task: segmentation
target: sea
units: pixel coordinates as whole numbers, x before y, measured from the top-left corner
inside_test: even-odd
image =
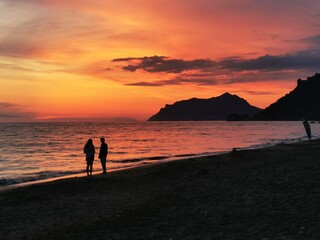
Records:
[[[294,121],[275,121],[269,122],[259,121],[229,122],[225,121],[167,122],[145,122],[112,123],[108,122],[65,122],[51,123],[47,122],[35,123],[0,123],[0,187],[51,179],[59,177],[80,176],[84,175],[86,164],[83,148],[89,138],[93,139],[98,154],[100,145],[100,137],[104,137],[109,147],[109,153],[107,161],[108,172],[154,164],[166,161],[178,160],[192,157],[219,154],[228,152],[235,148],[239,150],[260,148],[275,145],[281,143],[289,143],[307,140],[305,131],[302,122]],[[320,138],[320,124],[316,122],[311,125],[313,138]],[[101,166],[96,154],[94,164],[94,175],[102,172]]]

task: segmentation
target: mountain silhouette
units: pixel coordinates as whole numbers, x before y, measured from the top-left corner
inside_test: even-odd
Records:
[[[316,73],[313,77],[309,77],[305,80],[297,79],[297,87],[292,91],[281,98],[262,111],[258,113],[253,116],[253,120],[300,120],[304,119],[313,120],[320,120],[320,74]]]
[[[148,121],[197,121],[220,120],[226,120],[227,117],[231,115],[230,120],[242,120],[243,117],[248,118],[252,117],[257,112],[262,111],[259,108],[252,106],[245,100],[241,98],[236,95],[232,95],[229,93],[225,93],[220,96],[207,99],[202,99],[194,98],[177,102],[171,105],[167,105],[163,108],[161,108],[159,112],[148,119]]]

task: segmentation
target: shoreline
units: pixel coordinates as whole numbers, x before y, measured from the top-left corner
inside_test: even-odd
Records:
[[[88,177],[85,171],[81,172],[72,174],[64,175],[42,179],[23,182],[11,184],[0,186],[0,192],[12,189],[29,186],[32,185],[40,184],[57,181],[67,179],[79,178],[83,178]],[[137,166],[123,167],[121,169],[121,167],[113,169],[107,169],[108,174],[109,173],[123,171],[134,169],[138,169],[155,165],[159,164],[163,164],[169,162],[178,161],[182,161],[194,158],[198,158],[214,156],[229,153],[227,152],[216,152],[218,153],[202,154],[198,154],[200,155],[195,154],[190,156],[170,157],[167,158],[160,161],[155,162],[151,162]],[[92,176],[97,176],[101,175],[101,170],[94,170]]]
[[[143,160],[141,165],[125,167],[120,167],[113,169],[109,169],[108,172],[116,172],[131,169],[142,168],[146,166],[164,163],[174,161],[181,161],[186,160],[192,158],[198,158],[214,156],[230,153],[232,150],[231,148],[230,151],[221,151],[208,153],[196,154],[188,154],[184,156],[178,156],[166,157],[160,161],[150,162],[145,163]],[[0,192],[5,190],[10,189],[18,188],[31,185],[38,184],[55,181],[63,179],[75,178],[82,177],[86,177],[86,173],[83,171],[76,173],[70,174],[51,177],[29,181],[19,182],[20,183],[6,184],[0,186]],[[282,144],[288,144],[297,143],[301,142],[308,141],[306,137],[302,137],[294,139],[286,139],[279,142],[273,143],[269,143],[254,145],[246,147],[240,148],[235,147],[236,151],[251,150],[267,148],[275,146]],[[316,140],[320,139],[320,136],[315,136],[312,140]],[[101,170],[94,170],[95,176],[100,174],[96,174]],[[154,161],[150,158],[144,160],[147,161]],[[97,161],[99,160],[94,160]]]
[[[45,183],[31,185],[0,192],[1,207],[0,235],[1,239],[60,239],[221,239],[320,239],[319,220],[320,211],[318,203],[320,196],[320,139],[289,144],[280,144],[272,147],[250,150],[244,150],[218,155],[167,162],[90,177],[69,178]]]

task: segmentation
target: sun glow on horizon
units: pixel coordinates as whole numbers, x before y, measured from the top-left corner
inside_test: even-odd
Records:
[[[89,2],[72,0],[20,1],[0,0],[0,26],[2,30],[0,34],[0,121],[17,121],[56,118],[98,118],[127,117],[145,120],[167,104],[194,97],[201,98],[210,98],[229,92],[244,98],[252,105],[264,108],[294,88],[298,79],[314,75],[318,67],[316,63],[320,61],[319,18],[320,3],[315,0],[310,0],[302,4],[297,0],[293,0],[290,6],[280,1],[260,1],[259,4],[249,0],[241,1],[218,1],[202,0],[198,1],[140,0],[132,2],[120,0],[103,1],[93,0]]]

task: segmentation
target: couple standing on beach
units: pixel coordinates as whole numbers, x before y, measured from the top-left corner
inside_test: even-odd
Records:
[[[92,139],[89,139],[85,145],[84,148],[84,152],[86,155],[86,160],[87,164],[86,171],[88,176],[91,175],[92,175],[93,166],[95,151],[95,147],[93,144],[93,143]],[[106,143],[104,138],[100,138],[101,144],[99,155],[99,157],[102,167],[103,171],[102,174],[106,174],[107,173],[106,168],[106,161],[108,153],[108,144]]]

